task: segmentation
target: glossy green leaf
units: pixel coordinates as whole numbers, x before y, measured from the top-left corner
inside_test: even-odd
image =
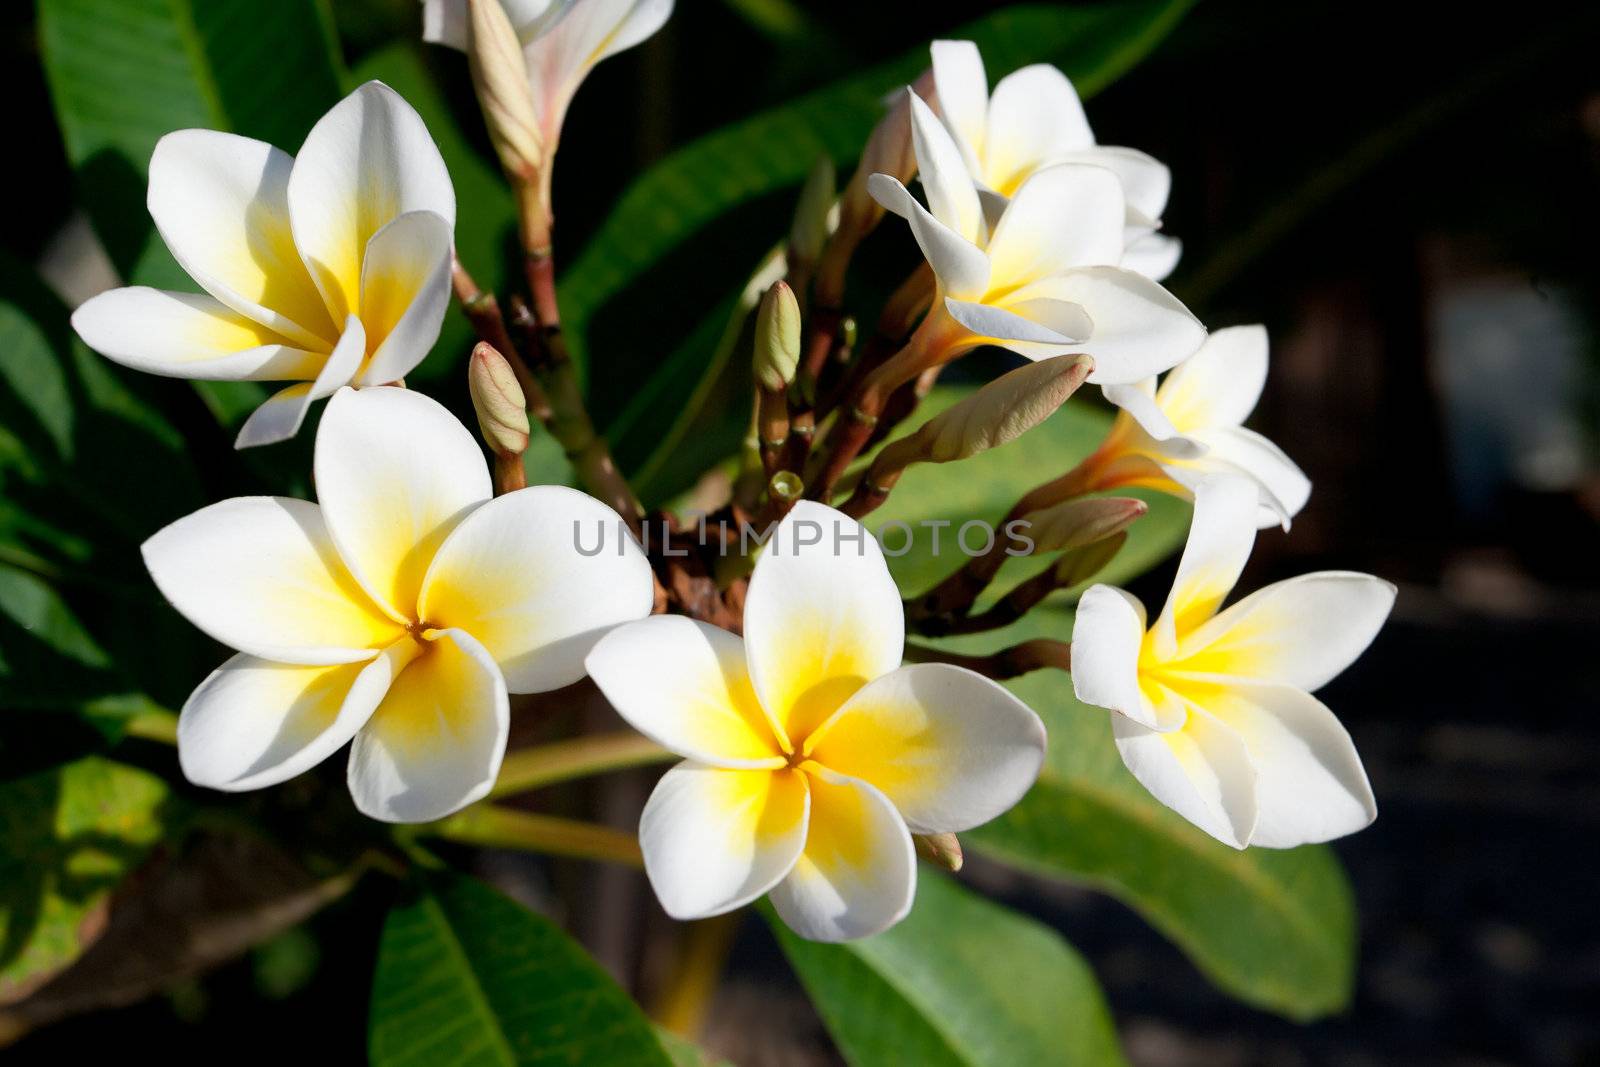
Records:
[[[1356,945],[1353,900],[1343,870],[1331,850],[1319,845],[1284,851],[1255,848],[1240,852],[1217,842],[1160,805],[1126,772],[1113,742],[1108,712],[1078,703],[1066,674],[1046,670],[1011,681],[1007,686],[1041,715],[1050,733],[1050,752],[1038,783],[1015,809],[962,838],[972,850],[1031,871],[1094,886],[1126,902],[1181,948],[1218,987],[1245,1002],[1302,1020],[1323,1016],[1346,1005],[1352,989]],[[971,651],[996,649],[1036,635],[1070,638],[1073,617],[1067,609],[1037,610],[1004,632],[944,641],[948,646]]]
[[[672,1062],[643,1013],[586,953],[553,924],[471,878],[447,873],[428,876],[412,897],[391,910],[383,931],[371,1004],[369,1054],[373,1067],[503,1067],[539,1063],[671,1066]]]
[[[1079,394],[1039,426],[1010,443],[957,463],[915,465],[906,472],[883,507],[869,515],[866,525],[878,533],[896,581],[907,597],[923,592],[963,564],[970,554],[985,549],[988,529],[997,529],[1007,512],[1026,492],[1060,475],[1094,451],[1110,427],[1112,416],[1089,395],[1092,390]],[[1180,548],[1187,533],[1189,505],[1165,494],[1140,490],[1127,493],[1149,502],[1150,511],[1130,528],[1128,544],[1095,580],[1116,583],[1142,572]],[[903,436],[974,391],[973,386],[938,386],[894,435]],[[1042,565],[1036,559],[1020,558],[1005,563],[990,593],[989,600]],[[963,535],[963,524],[975,523]]]
[[[1089,967],[1077,952],[1049,928],[975,895],[927,868],[920,870],[916,904],[905,920],[881,935],[840,946],[799,939],[768,909],[763,909],[785,952],[846,1060],[856,1067],[904,1063],[927,1067],[1013,1067],[1020,1064],[1111,1065],[1124,1062],[1102,993]]]
[[[104,925],[108,901],[114,889],[164,835],[172,817],[168,790],[161,780],[141,770],[93,757],[23,779],[0,784],[0,1004],[18,1000],[75,960],[97,937]]]

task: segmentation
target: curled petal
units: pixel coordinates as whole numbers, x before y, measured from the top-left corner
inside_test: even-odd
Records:
[[[352,315],[339,342],[323,364],[313,381],[289,387],[276,393],[255,410],[241,427],[234,444],[237,449],[271,444],[290,439],[297,434],[312,402],[326,397],[349,383],[358,371],[366,350],[366,335],[361,321]]]
[[[927,104],[908,87],[906,92],[911,108],[913,144],[918,163],[918,175],[924,189],[932,215],[969,242],[980,242],[984,233],[983,217],[975,184],[958,147]]]
[[[907,219],[920,248],[947,293],[957,299],[977,299],[987,289],[990,270],[987,256],[969,240],[927,211],[896,178],[874,174],[868,180],[869,192],[875,200],[887,210]]]
[[[361,313],[372,353],[355,382],[359,385],[382,385],[398,381],[420,364],[437,340],[450,297],[451,227],[442,217],[428,210],[399,215],[375,234],[366,247],[361,276]]]
[[[1136,382],[1173,367],[1197,350],[1206,337],[1205,328],[1170,292],[1143,276],[1118,267],[1076,267],[1034,283],[1012,295],[1013,301],[1043,297],[1079,304],[1093,321],[1093,332],[1076,350],[1095,357],[1096,367],[1088,380],[1097,384],[1123,384]]]

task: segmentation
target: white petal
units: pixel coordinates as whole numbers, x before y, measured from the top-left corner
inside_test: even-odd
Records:
[[[1263,500],[1258,513],[1257,527],[1265,528],[1282,523],[1300,512],[1308,501],[1311,490],[1310,480],[1274,443],[1258,434],[1242,427],[1226,427],[1195,432],[1192,438],[1206,450],[1190,464],[1198,470],[1214,468],[1220,471],[1234,471],[1248,476],[1259,484]]]
[[[770,890],[770,899],[779,916],[799,935],[814,941],[837,942],[869,936],[891,927],[909,912],[914,899],[916,872],[914,850],[910,834],[889,800],[869,784],[808,765],[811,809],[805,848],[787,876]]]
[[[543,19],[536,38],[522,34],[531,84],[545,139],[553,146],[558,140],[564,115],[574,93],[593,66],[605,58],[638,44],[656,32],[672,13],[672,0],[566,0],[552,25],[549,15]]]
[[[1212,332],[1196,352],[1172,370],[1163,381],[1157,394],[1158,403],[1180,432],[1243,424],[1258,401],[1266,380],[1268,365],[1268,337],[1263,326],[1229,327]]]
[[[423,0],[423,40],[465,51],[470,44],[470,23],[466,0]]]
[[[360,320],[351,315],[339,342],[318,372],[314,381],[289,387],[273,395],[255,410],[241,427],[235,441],[235,449],[267,445],[290,439],[297,434],[313,401],[327,397],[351,381],[360,367],[366,348],[366,335]]]
[[[474,438],[444,407],[423,394],[397,387],[339,391],[329,402],[318,431],[314,461],[315,484],[332,539],[352,573],[373,598],[396,618],[414,620],[421,583],[439,545],[465,515],[491,497],[492,487],[484,458]]]
[[[1131,384],[1102,386],[1102,392],[1106,399],[1129,414],[1152,444],[1159,446],[1159,452],[1163,457],[1178,458],[1191,458],[1205,453],[1205,447],[1197,442],[1180,435],[1156,402],[1154,394],[1154,379],[1147,379],[1142,382]]]
[[[588,673],[619,714],[637,730],[675,752],[702,763],[729,768],[782,767],[786,761],[771,724],[756,697],[746,666],[743,642],[738,636],[696,620],[663,614],[621,626],[602,637],[585,660]]]
[[[1202,830],[1235,849],[1247,847],[1257,821],[1256,772],[1244,740],[1231,728],[1200,711],[1192,711],[1181,730],[1163,733],[1152,731],[1128,718],[1114,715],[1112,721],[1114,738],[1121,757],[1131,773],[1156,799]]]
[[[1343,671],[1372,643],[1392,608],[1396,593],[1394,585],[1364,573],[1330,571],[1313,573],[1269,585],[1234,604],[1204,626],[1183,638],[1171,669],[1291,685],[1310,692],[1320,688]]]
[[[980,241],[984,231],[983,217],[974,181],[954,141],[926,103],[908,87],[907,92],[911,108],[913,146],[918,162],[918,175],[928,200],[928,206],[934,217],[971,243]]]
[[[1076,697],[1084,703],[1114,711],[1148,728],[1165,731],[1181,727],[1186,716],[1183,707],[1164,700],[1160,705],[1153,702],[1140,684],[1139,659],[1146,628],[1146,613],[1141,602],[1123,589],[1097,584],[1084,592],[1076,609],[1072,641],[1072,680]]]
[[[1164,371],[1192,355],[1206,338],[1205,329],[1172,294],[1140,274],[1114,267],[1074,268],[1042,280],[1012,295],[1013,301],[1043,297],[1080,304],[1093,322],[1093,334],[1076,349],[1095,357],[1095,369],[1088,380],[1097,384],[1119,384],[1135,382]]]
[[[1181,258],[1183,249],[1181,240],[1158,233],[1148,233],[1127,240],[1127,246],[1120,262],[1122,268],[1134,271],[1156,282],[1164,281],[1176,268]]]
[[[795,770],[728,770],[685,761],[666,773],[654,789],[642,814],[639,834],[647,876],[665,911],[675,919],[687,920],[725,913],[756,899],[790,872],[806,840],[810,796],[804,774]]]
[[[985,146],[985,176],[988,184],[1002,191],[1012,191],[1039,167],[1056,161],[1066,153],[1094,145],[1094,139],[1077,93],[1065,75],[1051,65],[1037,64],[1019,69],[997,82],[989,107],[987,142]]]
[[[904,616],[900,597],[875,538],[852,519],[825,504],[803,501],[790,511],[761,554],[748,589],[743,623],[749,671],[763,706],[797,746],[864,684],[900,666],[904,642]]]
[[[868,178],[868,189],[873,198],[887,210],[907,219],[920,248],[947,293],[959,299],[976,299],[987,289],[989,277],[989,263],[986,255],[968,240],[938,220],[923,207],[898,180],[887,175],[875,174]]]
[[[1038,715],[999,684],[972,671],[947,664],[930,663],[903,667],[864,686],[806,744],[807,755],[832,771],[870,783],[888,798],[914,833],[958,832],[986,823],[1016,804],[1036,780],[1044,755],[1047,735]]]
[[[1328,841],[1363,829],[1377,817],[1376,802],[1363,766],[1350,737],[1331,710],[1314,697],[1292,686],[1262,684],[1230,687],[1226,700],[1219,702],[1215,713],[1230,724],[1246,741],[1257,774],[1256,791],[1259,814],[1248,844],[1274,848],[1287,848]]]
[[[382,615],[351,578],[334,549],[317,505],[289,498],[245,497],[221,501],[170,524],[146,541],[142,549],[146,565],[162,594],[193,624],[225,645],[277,662],[320,665],[365,661],[397,639],[404,631]]]
[[[1178,639],[1210,619],[1237,581],[1254,545],[1258,499],[1258,487],[1248,479],[1224,476],[1204,479],[1197,487],[1191,525],[1169,598],[1154,628],[1158,653],[1166,660],[1177,653]]]
[[[372,356],[357,380],[357,385],[381,385],[398,381],[420,364],[437,340],[449,300],[452,239],[451,227],[441,216],[427,210],[399,215],[374,235],[367,245],[361,273],[361,319],[369,334]]]
[[[1121,187],[1113,173],[1102,168],[1071,164],[1045,168],[1026,180],[1009,203],[987,248],[991,271],[990,286],[996,288],[1019,287],[1071,267],[1117,264],[1123,252],[1123,222],[1125,204]]]
[[[1130,211],[1143,220],[1160,220],[1167,203],[1171,184],[1170,170],[1156,159],[1135,149],[1110,146],[1098,146],[1078,151],[1071,151],[1052,158],[1051,162],[1075,162],[1103,167],[1114,172],[1121,182]]]
[[[202,380],[312,380],[327,358],[323,353],[308,350],[238,314],[210,296],[157,290],[145,287],[127,287],[104,292],[83,303],[72,315],[72,326],[87,345],[116,362],[147,373]]]
[[[981,55],[972,41],[936,40],[930,46],[933,75],[939,112],[975,176],[978,172],[979,157],[984,141],[989,102],[987,80]]]
[[[505,750],[509,725],[509,705],[504,680],[488,653],[462,630],[445,630],[434,635],[395,680],[375,712],[353,740],[346,778],[357,808],[371,817],[389,822],[421,822],[441,818],[485,796],[496,780]]]
[[[267,143],[227,133],[194,129],[167,134],[156,145],[149,164],[148,209],[170,251],[191,277],[225,305],[307,348],[326,348],[338,335],[338,324],[332,319],[295,246],[288,216],[287,187],[294,158]]]
[[[1088,318],[1079,306],[1059,301],[1036,300],[1005,308],[946,298],[945,306],[951,317],[981,340],[1010,347],[1012,342],[1024,342],[1017,350],[1031,358],[1046,358],[1074,345],[1093,328]],[[1046,351],[1035,346],[1048,346]]]
[[[456,199],[442,158],[419,115],[399,95],[380,82],[369,82],[356,89],[316,123],[296,159],[288,182],[287,201],[296,245],[336,322],[358,311],[362,258],[372,236],[399,215],[415,211],[433,211],[454,227]]]
[[[654,601],[650,564],[615,511],[592,497],[563,486],[536,486],[506,494],[475,509],[441,543],[422,584],[416,610],[430,626],[463,628],[479,641],[500,666],[513,693],[543,692],[571,684],[586,675],[584,660],[599,639],[614,626],[649,616]],[[586,556],[589,545],[600,549]]]
[[[225,791],[253,790],[283,782],[315,766],[350,741],[380,703],[393,678],[412,656],[416,643],[404,638],[369,661],[329,666],[303,666],[273,662],[242,653],[231,658],[196,689],[180,713],[177,732],[180,765],[189,782]]]

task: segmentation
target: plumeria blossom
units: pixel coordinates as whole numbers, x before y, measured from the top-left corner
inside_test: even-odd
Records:
[[[1001,345],[1034,360],[1067,353],[1086,353],[1096,360],[1090,382],[1132,383],[1171,367],[1199,348],[1206,330],[1176,298],[1144,275],[1122,268],[1126,198],[1117,174],[1101,166],[1067,162],[1038,169],[1022,182],[993,223],[986,217],[980,194],[952,137],[921,98],[909,92],[915,150],[927,209],[896,178],[874,174],[868,183],[872,195],[887,209],[907,219],[939,282],[934,307],[920,331],[933,338],[945,356],[985,344]]]
[[[1157,799],[1212,836],[1238,849],[1251,845],[1284,848],[1336,838],[1366,827],[1376,816],[1375,800],[1353,742],[1332,711],[1310,694],[1344,670],[1372,641],[1393,606],[1394,586],[1361,572],[1317,572],[1273,584],[1218,612],[1253,548],[1259,502],[1256,487],[1246,479],[1224,475],[1198,486],[1192,527],[1166,607],[1148,632],[1143,604],[1121,589],[1097,584],[1079,602],[1073,636],[1072,677],[1079,700],[1112,710],[1115,741],[1128,769]]]
[[[674,0],[500,0],[523,43],[532,91],[547,152],[554,153],[568,106],[587,73],[602,60],[637,45],[656,33],[672,14]],[[424,0],[424,39],[465,51],[469,43],[468,0]]]
[[[440,404],[420,394],[395,387],[336,392],[318,429],[313,466],[321,503],[274,497],[231,498],[203,509],[157,532],[142,548],[150,572],[167,600],[205,633],[240,651],[199,686],[182,709],[178,726],[179,762],[190,781],[221,790],[249,790],[276,784],[305,771],[351,741],[347,783],[358,808],[374,818],[405,823],[438,818],[485,795],[497,775],[508,737],[508,693],[538,693],[571,684],[584,675],[583,658],[606,628],[648,615],[653,599],[649,566],[637,544],[622,537],[617,550],[584,558],[575,547],[575,525],[619,522],[606,505],[565,487],[532,487],[492,499],[489,473],[477,442]]]
[[[1265,383],[1268,364],[1268,336],[1263,326],[1226,327],[1211,334],[1197,352],[1166,375],[1158,387],[1155,377],[1130,385],[1107,385],[1103,392],[1121,410],[1103,446],[1084,464],[1091,490],[1143,485],[1190,499],[1199,481],[1216,474],[1238,474],[1255,481],[1261,494],[1258,527],[1285,524],[1305,506],[1312,488],[1309,479],[1273,442],[1241,425],[1256,405]]]
[[[141,286],[110,290],[84,303],[72,317],[74,327],[87,344],[120,364],[156,374],[193,379],[294,381],[252,413],[237,437],[238,448],[285,440],[297,432],[311,403],[346,385],[367,386],[396,382],[418,365],[437,339],[448,301],[455,197],[445,165],[421,118],[402,98],[379,82],[366,83],[339,103],[314,126],[296,157],[258,140],[210,130],[179,130],[160,139],[149,167],[148,208],[167,247],[205,294],[163,291]]]
[[[973,41],[934,41],[931,51],[940,112],[973,178],[986,193],[1003,200],[1014,195],[1027,178],[1045,167],[1064,162],[1088,163],[1112,170],[1121,181],[1126,198],[1126,248],[1119,264],[1159,281],[1171,273],[1181,254],[1181,242],[1157,232],[1170,190],[1170,172],[1166,166],[1137,149],[1097,145],[1078,95],[1069,79],[1057,68],[1044,64],[1025,66],[998,81],[991,96],[981,55]]]
[[[804,502],[782,522],[755,568],[745,604],[744,638],[683,617],[659,616],[619,628],[602,639],[588,658],[589,673],[631,725],[686,758],[662,778],[644,809],[640,830],[647,874],[667,913],[685,919],[721,914],[768,893],[778,913],[801,936],[830,942],[868,936],[895,924],[911,907],[916,882],[911,833],[957,832],[988,821],[1012,806],[1035,780],[1043,757],[1046,735],[1037,715],[993,681],[946,663],[901,666],[904,632],[901,599],[876,543],[857,523],[823,504]]]

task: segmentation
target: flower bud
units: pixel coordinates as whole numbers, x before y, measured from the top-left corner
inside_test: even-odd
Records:
[[[813,264],[821,253],[830,231],[830,223],[835,201],[836,177],[834,164],[828,156],[820,156],[812,168],[802,188],[791,227],[789,242],[790,261]]]
[[[754,376],[761,389],[774,393],[782,391],[794,377],[799,359],[801,343],[801,314],[796,297],[788,285],[780,280],[772,285],[763,298],[758,311],[755,331]]]
[[[1087,356],[1063,355],[1025,365],[1009,372],[929,421],[917,434],[925,460],[940,463],[964,459],[1013,440],[1034,427],[1058,409],[1081,385],[1094,366]]]
[[[919,855],[951,872],[961,871],[964,860],[963,851],[957,836],[953,833],[946,832],[935,834],[919,834],[913,836],[914,845]]]
[[[481,342],[474,348],[469,364],[469,390],[483,439],[495,454],[504,457],[520,456],[527,448],[530,430],[523,391],[509,363],[492,345]]]
[[[473,85],[483,112],[491,141],[504,170],[513,182],[536,185],[543,157],[539,126],[522,45],[516,30],[500,0],[467,0],[470,30],[468,56]]]
[[[1053,569],[1054,584],[1061,588],[1071,588],[1090,580],[1111,562],[1127,541],[1127,531],[1121,531],[1111,536],[1066,552],[1058,560]]]
[[[869,195],[866,181],[873,173],[885,173],[905,183],[916,173],[916,162],[912,139],[910,101],[906,91],[897,91],[891,99],[888,111],[870,134],[857,168],[840,199],[840,227],[862,235],[871,231],[882,217],[885,210]],[[931,104],[935,96],[933,73],[927,69],[910,89]]]
[[[1038,553],[1074,549],[1101,541],[1119,534],[1148,511],[1146,502],[1133,498],[1106,497],[1102,498],[1074,498],[1023,517],[1029,525],[1027,531]]]

